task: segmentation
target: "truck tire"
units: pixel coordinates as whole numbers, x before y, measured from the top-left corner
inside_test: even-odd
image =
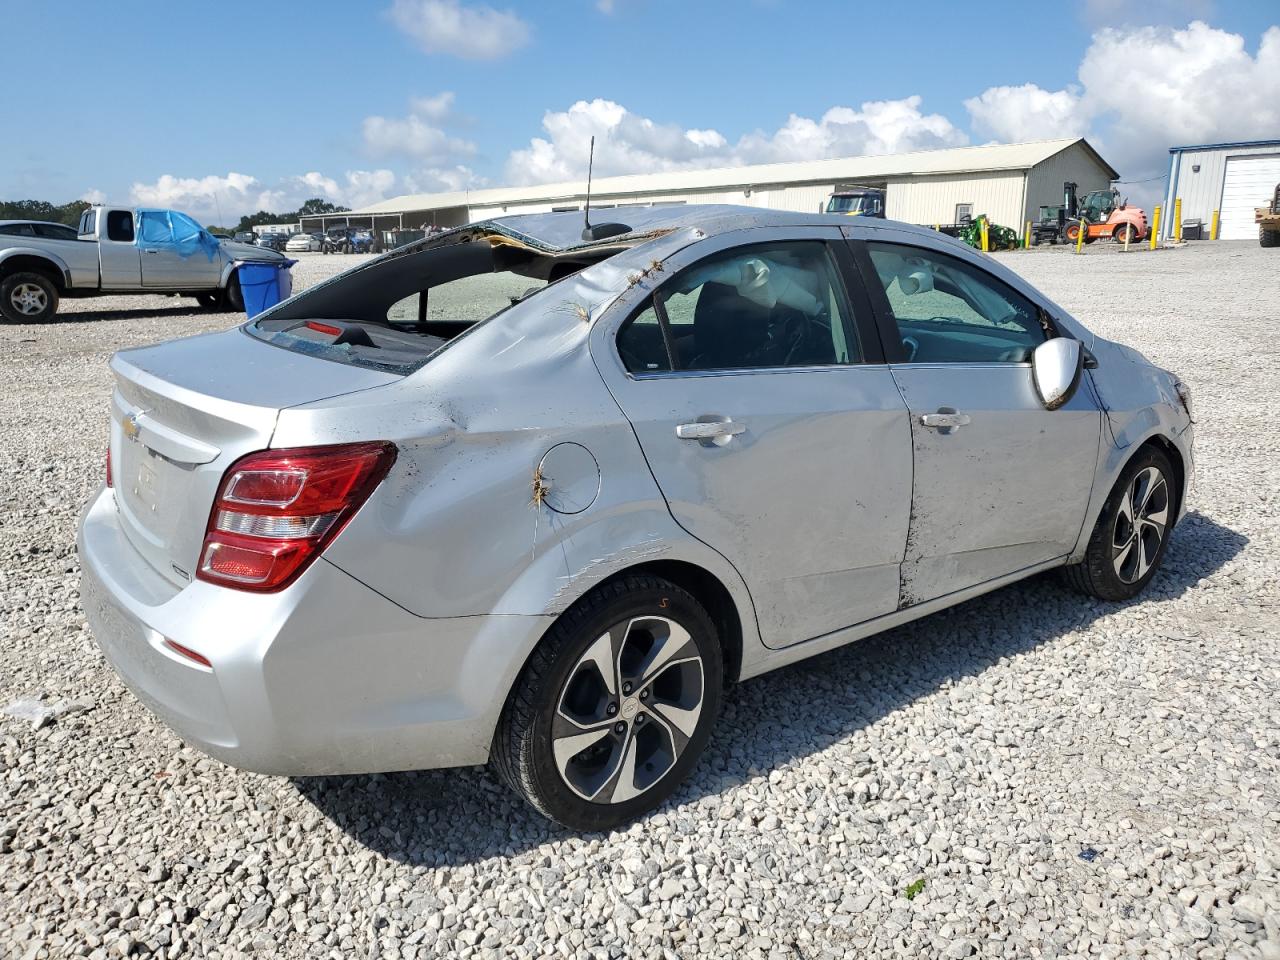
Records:
[[[1261,247],[1266,248],[1270,248],[1280,246],[1280,231],[1267,229],[1263,227],[1259,227],[1259,242]]]
[[[196,300],[201,307],[208,310],[218,310],[222,308],[223,304],[223,297],[220,291],[205,291],[195,295]]]
[[[224,296],[224,303],[227,309],[234,312],[242,312],[245,308],[237,270],[229,277]]]
[[[12,323],[43,323],[53,318],[57,311],[59,303],[59,295],[56,285],[47,277],[40,273],[25,271],[7,275],[0,283],[0,316]]]

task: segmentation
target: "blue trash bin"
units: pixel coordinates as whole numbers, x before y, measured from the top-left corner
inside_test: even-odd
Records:
[[[271,263],[253,262],[243,263],[237,271],[245,312],[250,319],[291,296],[291,269],[297,260],[285,260]]]

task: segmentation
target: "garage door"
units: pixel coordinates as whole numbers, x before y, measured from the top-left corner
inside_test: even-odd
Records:
[[[1231,157],[1227,158],[1223,196],[1220,211],[1220,239],[1257,239],[1257,229],[1254,219],[1254,209],[1269,202],[1280,179],[1280,154],[1261,156]]]

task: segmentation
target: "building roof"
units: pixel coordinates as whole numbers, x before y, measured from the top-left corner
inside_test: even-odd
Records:
[[[593,180],[592,198],[634,194],[671,192],[786,183],[852,181],[881,178],[975,172],[1029,169],[1079,142],[1115,180],[1120,177],[1083,138],[1065,138],[1009,144],[994,144],[877,156],[865,156],[617,176]],[[437,209],[577,199],[586,191],[584,179],[560,183],[400,196],[350,212],[353,216]]]
[[[1232,149],[1280,146],[1280,140],[1272,139],[1264,140],[1233,142],[1175,146],[1169,148],[1170,154],[1191,151],[1221,149]]]

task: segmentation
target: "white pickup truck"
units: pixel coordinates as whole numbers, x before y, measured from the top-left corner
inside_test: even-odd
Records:
[[[83,213],[75,239],[0,233],[0,317],[11,322],[30,323],[48,320],[56,314],[60,299],[133,293],[160,293],[190,295],[207,308],[244,309],[236,270],[242,262],[283,263],[286,257],[268,248],[216,239],[191,217],[177,211],[105,206],[94,206]]]

